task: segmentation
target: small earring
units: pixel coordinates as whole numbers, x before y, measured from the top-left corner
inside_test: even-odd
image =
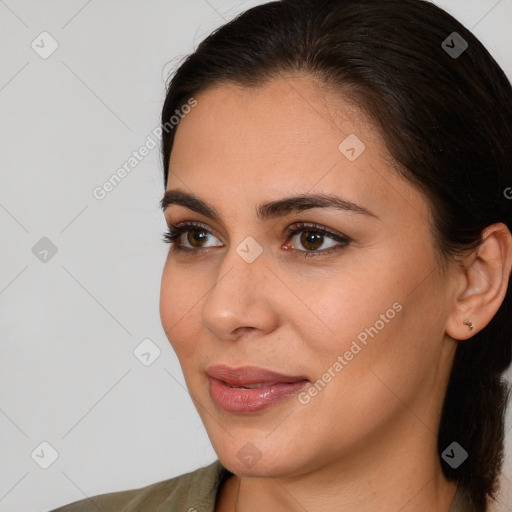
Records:
[[[468,326],[469,331],[472,331],[474,328],[474,324],[468,319],[463,322],[464,324],[464,325]]]

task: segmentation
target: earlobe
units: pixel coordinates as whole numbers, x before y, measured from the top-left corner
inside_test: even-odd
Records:
[[[512,237],[506,225],[502,223],[496,223],[486,228],[483,233],[482,240],[479,246],[461,260],[460,273],[461,288],[454,298],[453,309],[446,326],[446,333],[451,337],[457,340],[466,340],[484,328],[489,323],[500,307],[506,294],[511,273],[512,261]]]

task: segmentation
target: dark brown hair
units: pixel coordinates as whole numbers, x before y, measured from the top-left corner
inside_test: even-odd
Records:
[[[262,85],[279,75],[294,73],[314,77],[355,102],[379,127],[389,152],[404,176],[424,192],[430,203],[439,254],[444,261],[478,245],[483,231],[490,224],[503,221],[512,231],[512,201],[507,199],[506,189],[512,185],[512,88],[501,68],[474,35],[445,11],[424,0],[280,0],[254,7],[212,33],[182,62],[169,83],[162,113],[162,127],[168,126],[169,119],[193,96],[214,85],[230,82],[249,87]],[[512,302],[510,285],[502,306],[488,325],[467,341],[459,342],[443,407],[438,440],[439,455],[455,440],[469,453],[468,459],[455,470],[440,459],[445,476],[457,482],[467,493],[475,510],[486,511],[489,497],[496,498],[504,453],[505,415],[510,389],[502,375],[512,361]],[[469,44],[459,57],[450,54],[441,44],[455,31]],[[165,187],[175,130],[162,137],[162,151]]]

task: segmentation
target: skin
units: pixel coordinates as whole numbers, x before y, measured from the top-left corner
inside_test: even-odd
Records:
[[[169,252],[162,275],[160,310],[162,325],[180,361],[190,393],[221,463],[235,474],[219,490],[216,512],[285,510],[294,511],[449,511],[457,486],[443,477],[437,450],[437,435],[442,405],[457,343],[473,335],[491,319],[504,298],[512,257],[510,232],[502,225],[492,227],[480,249],[467,254],[460,265],[450,261],[442,267],[432,237],[429,205],[422,193],[396,173],[378,131],[359,110],[339,95],[304,76],[282,76],[257,89],[221,84],[196,96],[198,104],[179,124],[171,157],[167,190],[190,192],[216,209],[220,217],[217,221],[175,203],[164,210],[168,224],[190,221],[205,223],[209,233],[201,248],[185,252]],[[403,307],[306,405],[291,397],[255,414],[229,414],[218,407],[210,396],[206,368],[211,364],[254,365],[289,375],[302,375],[315,384],[365,328],[372,326],[397,302]],[[369,209],[375,216],[328,208],[293,211],[277,218],[258,219],[256,206],[288,196],[313,193],[333,194]],[[307,257],[299,235],[287,239],[285,229],[295,222],[312,222],[350,237],[352,242],[339,250]],[[337,147],[350,134],[355,134],[367,146],[355,161],[348,160]],[[254,262],[248,264],[235,250],[250,235],[264,250]],[[236,455],[249,442],[262,453],[255,466],[249,467]],[[320,249],[340,244],[326,236]],[[472,333],[463,322],[470,317],[476,327]],[[178,241],[191,245],[185,233]]]

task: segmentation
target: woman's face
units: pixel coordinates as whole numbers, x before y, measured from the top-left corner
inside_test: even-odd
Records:
[[[453,281],[439,267],[431,236],[429,210],[425,197],[393,170],[378,132],[357,109],[307,78],[291,77],[272,81],[259,89],[220,85],[197,96],[197,105],[180,122],[170,160],[168,190],[183,193],[170,197],[165,212],[167,224],[194,224],[177,237],[166,261],[162,278],[160,311],[163,327],[181,363],[187,385],[220,460],[232,471],[243,476],[293,475],[334,464],[364,465],[389,451],[412,444],[420,437],[429,450],[437,448],[436,430],[456,342],[445,336],[445,327],[454,293]],[[235,389],[245,384],[253,389]]]

